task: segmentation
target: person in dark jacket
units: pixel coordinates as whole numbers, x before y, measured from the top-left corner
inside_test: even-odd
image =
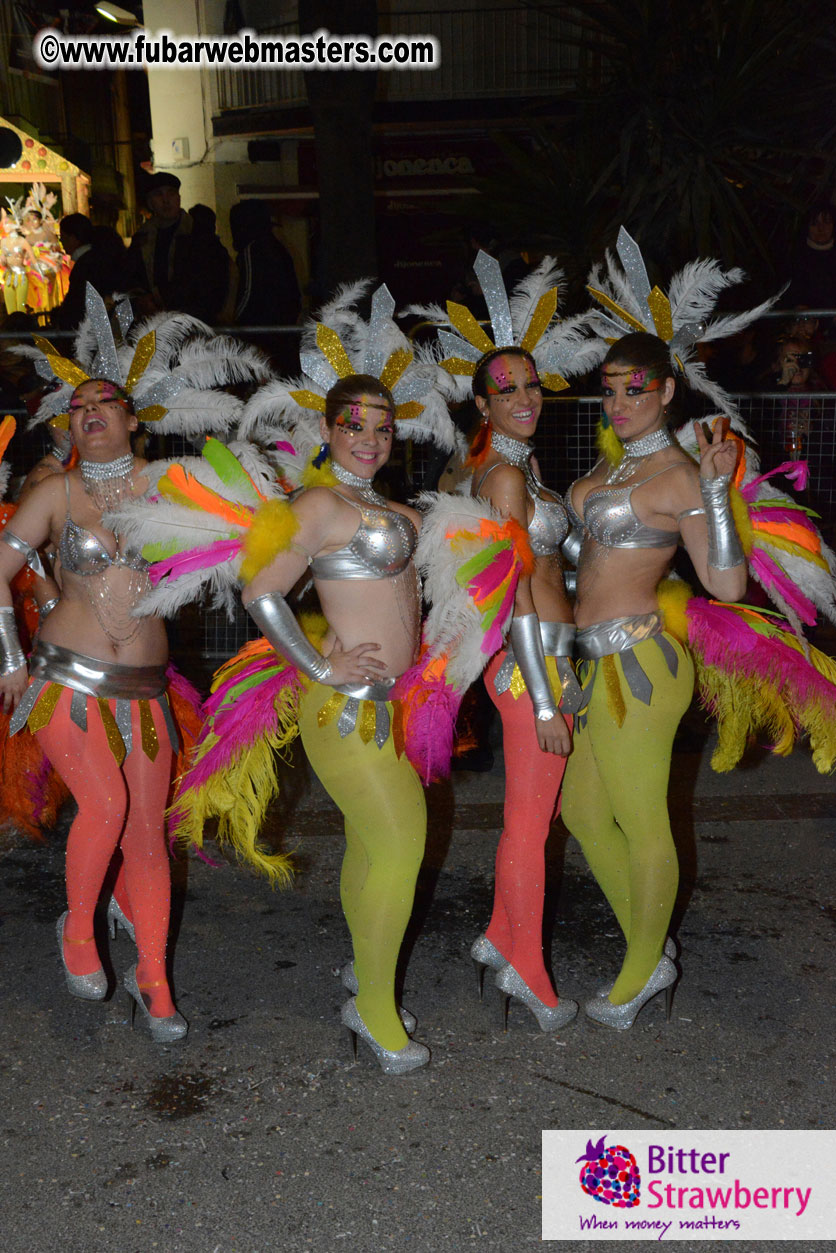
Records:
[[[129,286],[143,294],[134,302],[139,314],[148,315],[161,310],[186,312],[212,325],[216,321],[225,301],[229,282],[229,256],[216,234],[195,228],[195,221],[180,205],[180,180],[170,173],[160,172],[150,177],[145,189],[146,203],[152,215],[135,233],[129,249]]]
[[[229,219],[233,242],[237,255],[239,277],[235,311],[235,323],[240,326],[291,326],[296,324],[301,310],[301,295],[293,261],[288,250],[274,234],[270,209],[266,202],[251,199],[241,201],[231,207]],[[259,340],[259,345],[274,356],[277,366],[284,363],[288,369],[294,369],[298,344],[295,336],[276,336],[270,342]]]

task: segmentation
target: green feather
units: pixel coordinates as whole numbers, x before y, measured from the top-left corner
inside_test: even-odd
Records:
[[[213,437],[207,437],[202,450],[202,455],[225,485],[240,492],[249,503],[258,504],[263,498],[257,489],[251,477],[228,447]]]

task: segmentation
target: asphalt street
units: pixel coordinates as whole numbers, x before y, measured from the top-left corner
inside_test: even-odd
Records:
[[[83,1003],[66,994],[53,929],[63,903],[63,844],[69,815],[39,848],[4,833],[0,885],[3,1029],[0,1038],[0,1206],[3,1253],[149,1253],[300,1253],[408,1249],[428,1253],[465,1249],[515,1251],[539,1245],[542,1129],[793,1129],[832,1128],[836,792],[802,751],[785,760],[753,752],[735,773],[718,777],[708,767],[711,739],[699,712],[691,711],[677,740],[670,799],[683,873],[675,924],[682,974],[667,1024],[661,997],[645,1008],[631,1031],[616,1033],[582,1018],[556,1035],[543,1034],[525,1008],[513,1005],[505,1033],[494,988],[480,1002],[467,950],[488,919],[503,787],[501,760],[487,773],[460,772],[430,793],[430,839],[404,958],[403,1003],[419,1018],[416,1036],[433,1050],[430,1068],[402,1078],[385,1078],[362,1043],[355,1063],[338,1017],[345,994],[335,973],[351,952],[339,905],[340,819],[300,759],[288,774],[284,798],[271,812],[270,837],[295,851],[298,873],[292,890],[278,892],[237,864],[176,863],[173,967],[177,1004],[192,1026],[185,1044],[156,1047],[140,1025],[130,1031],[127,1000],[115,982],[135,960],[130,940],[102,941],[116,992],[106,1003]],[[560,992],[581,1001],[616,970],[621,948],[615,925],[579,852],[558,821],[548,845],[547,942]],[[579,1241],[554,1247],[632,1249],[643,1245]],[[724,1250],[728,1244],[706,1240],[694,1248]],[[732,1247],[777,1250],[778,1241]]]

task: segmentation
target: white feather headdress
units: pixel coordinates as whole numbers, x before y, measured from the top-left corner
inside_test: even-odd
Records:
[[[601,360],[606,351],[600,340],[584,333],[590,319],[586,314],[563,320],[556,319],[560,283],[564,275],[552,257],[547,257],[515,287],[509,299],[499,263],[495,258],[480,250],[473,267],[486,301],[493,339],[465,306],[448,301],[445,310],[438,305],[411,305],[403,313],[418,315],[440,327],[452,326],[453,330],[439,329],[438,340],[442,359],[440,363],[452,380],[452,399],[461,400],[470,396],[472,379],[481,357],[498,349],[516,347],[531,353],[543,384],[554,392],[566,389],[570,376],[586,373]]]
[[[456,447],[456,433],[440,388],[441,371],[435,363],[416,360],[412,345],[393,319],[395,303],[385,284],[375,289],[368,322],[357,313],[355,305],[369,288],[371,279],[344,286],[303,330],[300,359],[303,374],[297,378],[272,380],[256,392],[245,405],[238,436],[276,447],[275,458],[291,483],[299,483],[301,473],[320,441],[320,419],[324,413],[326,393],[340,380],[358,374],[370,375],[389,388],[395,402],[395,428],[397,437],[432,442],[449,453]]]
[[[162,313],[135,325],[129,301],[123,300],[116,305],[116,320],[121,334],[118,346],[105,305],[99,293],[89,283],[86,290],[86,314],[74,341],[75,360],[64,357],[48,340],[33,335],[35,347],[16,347],[15,352],[34,359],[37,372],[47,381],[59,381],[61,386],[45,395],[31,425],[47,421],[67,429],[69,402],[76,387],[91,378],[104,378],[119,385],[131,396],[139,419],[165,434],[175,433],[188,436],[229,430],[240,419],[245,402],[223,388],[244,383],[259,384],[273,376],[267,358],[256,349],[228,336],[215,335],[207,325],[183,313]]]
[[[707,395],[720,411],[736,420],[738,415],[732,399],[724,389],[708,376],[704,364],[696,358],[696,344],[734,335],[762,316],[777,302],[780,293],[745,312],[709,319],[722,291],[747,277],[738,267],[725,272],[716,260],[697,260],[690,263],[672,277],[667,295],[657,286],[651,288],[640,247],[622,226],[619,232],[616,250],[620,266],[609,250],[606,255],[606,276],[599,263],[590,273],[587,289],[603,310],[590,310],[590,320],[606,351],[618,339],[631,332],[645,332],[656,336],[668,344],[673,368],[693,389]]]

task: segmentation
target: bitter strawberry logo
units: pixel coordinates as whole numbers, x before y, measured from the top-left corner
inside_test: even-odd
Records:
[[[595,1144],[589,1139],[585,1154],[575,1160],[583,1163],[579,1179],[583,1191],[601,1203],[618,1208],[631,1208],[639,1205],[640,1193],[640,1172],[634,1155],[623,1145],[605,1145],[606,1134]]]

